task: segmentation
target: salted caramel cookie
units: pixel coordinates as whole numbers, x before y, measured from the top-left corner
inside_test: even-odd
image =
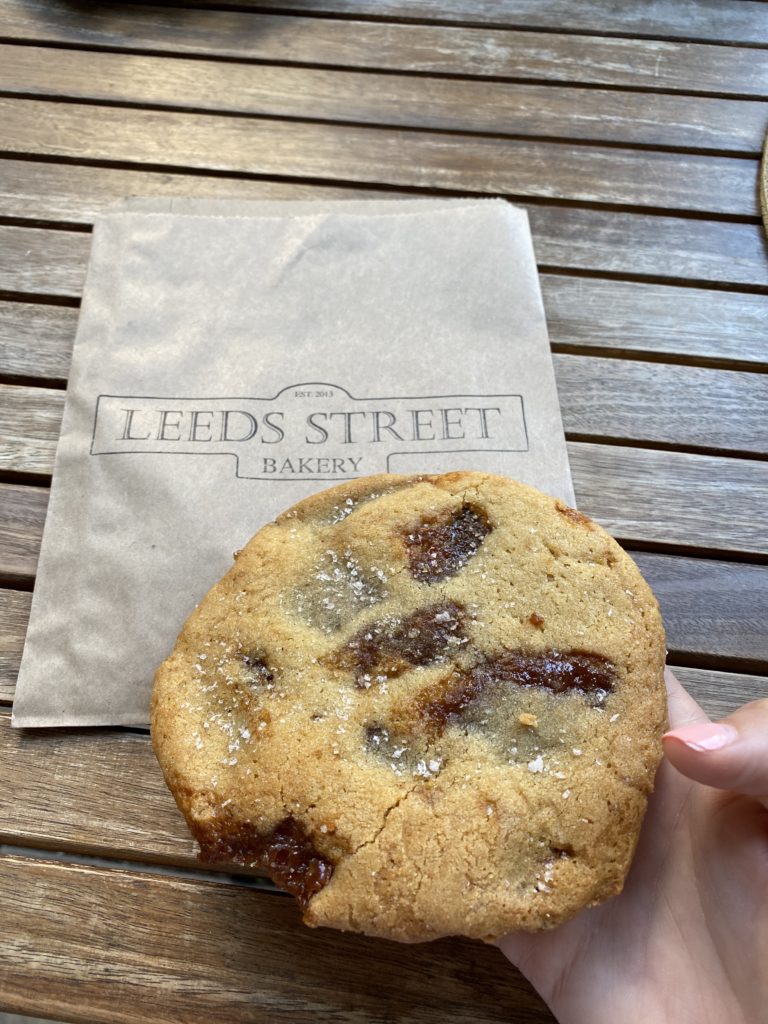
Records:
[[[610,536],[586,516],[527,486],[487,474],[458,472],[442,476],[382,476],[358,480],[314,495],[259,531],[185,624],[173,652],[156,673],[152,712],[153,740],[166,780],[200,845],[203,861],[236,863],[268,876],[299,899],[307,925],[326,925],[409,942],[456,934],[489,939],[511,930],[549,928],[622,889],[661,754],[660,736],[665,723],[664,636],[657,603],[633,562]]]

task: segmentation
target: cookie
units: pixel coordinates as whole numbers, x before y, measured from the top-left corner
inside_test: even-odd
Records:
[[[549,928],[622,889],[658,765],[666,711],[663,671],[665,641],[657,603],[635,565],[611,537],[586,516],[529,487],[487,474],[459,472],[441,476],[363,478],[318,494],[295,506],[256,534],[185,624],[173,652],[156,673],[152,712],[152,739],[167,781],[207,861],[235,863],[270,876],[298,899],[308,925],[327,925],[408,942],[459,934],[490,940],[512,930]]]

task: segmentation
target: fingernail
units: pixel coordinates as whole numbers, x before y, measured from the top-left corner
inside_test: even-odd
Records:
[[[672,738],[682,742],[691,749],[698,751],[711,751],[723,748],[737,739],[738,733],[734,727],[728,724],[704,722],[682,727],[668,732],[664,735],[664,739]]]

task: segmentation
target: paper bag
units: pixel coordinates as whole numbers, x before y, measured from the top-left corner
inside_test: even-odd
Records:
[[[509,475],[574,503],[527,215],[502,201],[251,202],[133,201],[97,220],[13,719],[16,726],[145,725],[154,669],[169,652],[185,617],[231,563],[232,553],[279,512],[313,491],[362,475],[474,469]]]

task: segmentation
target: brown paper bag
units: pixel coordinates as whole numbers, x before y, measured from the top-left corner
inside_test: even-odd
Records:
[[[527,216],[503,201],[258,202],[177,200],[128,202],[96,223],[13,722],[16,726],[145,725],[152,678],[188,613],[230,564],[233,551],[284,508],[315,491],[359,475],[478,469],[509,475],[574,503]]]

